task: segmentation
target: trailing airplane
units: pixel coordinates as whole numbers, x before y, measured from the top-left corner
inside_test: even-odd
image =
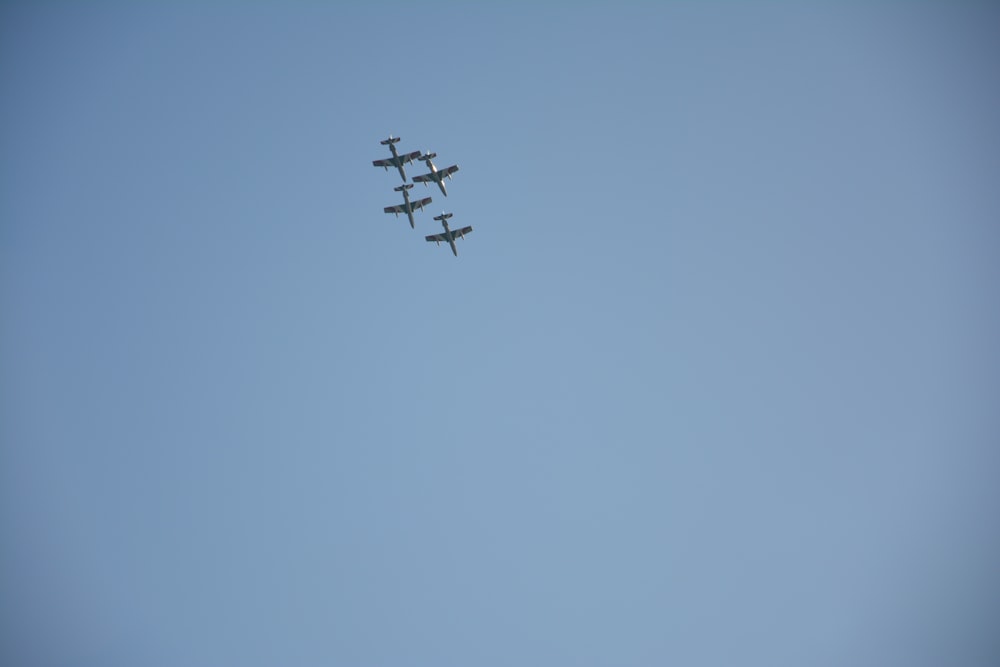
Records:
[[[456,257],[458,256],[457,249],[455,242],[455,238],[462,238],[473,230],[472,226],[467,226],[457,230],[451,230],[446,220],[452,217],[453,213],[442,213],[442,215],[433,217],[433,219],[441,222],[444,228],[444,233],[431,235],[425,237],[428,242],[432,241],[439,245],[443,241],[449,243],[453,253]]]
[[[400,213],[406,213],[412,228],[415,228],[413,213],[418,210],[431,203],[432,198],[428,197],[411,202],[409,198],[408,190],[413,188],[413,184],[409,183],[394,188],[394,191],[401,191],[404,198],[404,203],[400,205],[391,206],[383,208],[385,213],[394,213],[397,218]]]
[[[431,170],[429,174],[413,177],[413,182],[422,182],[426,185],[429,182],[436,182],[444,195],[447,196],[447,191],[442,178],[446,177],[451,181],[451,175],[460,169],[456,164],[441,170],[438,170],[431,160],[436,157],[436,153],[427,153],[416,158],[425,162]]]
[[[394,144],[400,140],[400,137],[393,137],[390,134],[389,138],[380,142],[381,145],[388,145],[392,154],[392,158],[376,160],[373,161],[373,166],[378,167],[383,167],[387,171],[389,167],[397,167],[404,183],[407,179],[404,169],[404,165],[410,163],[420,156],[420,151],[415,151],[407,154],[399,155]]]

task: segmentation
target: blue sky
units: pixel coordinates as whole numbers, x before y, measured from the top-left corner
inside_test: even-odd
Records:
[[[998,265],[1000,207],[998,11],[985,3],[763,3],[590,3],[572,5],[340,4],[5,4],[0,12],[0,648],[6,665],[109,665],[995,665],[1000,655],[995,629],[1000,612]],[[434,203],[410,226],[380,210],[398,200],[398,175],[371,168],[388,133],[401,136],[400,150],[436,150],[438,166],[460,165],[446,197],[417,185]],[[476,230],[452,253],[422,240],[441,210]]]

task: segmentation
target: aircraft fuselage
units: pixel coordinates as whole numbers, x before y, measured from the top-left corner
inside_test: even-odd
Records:
[[[444,196],[447,196],[447,192],[443,176],[438,171],[436,167],[430,159],[425,161],[430,169],[430,176],[438,185]]]
[[[445,231],[445,235],[447,236],[453,254],[457,257],[458,254],[454,236],[452,233],[446,220],[441,221]]]
[[[407,179],[404,169],[403,163],[398,153],[394,143],[390,143],[389,148],[392,154],[393,161],[397,167],[400,174],[403,182],[405,183]]]
[[[409,221],[411,225],[411,228],[415,228],[415,224],[414,220],[412,204],[411,203],[408,194],[408,190],[404,189],[402,191],[404,199],[404,209],[407,214]]]

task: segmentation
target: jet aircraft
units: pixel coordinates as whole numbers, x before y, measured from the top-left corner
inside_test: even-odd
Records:
[[[383,167],[387,171],[389,167],[396,167],[404,183],[407,179],[404,169],[404,165],[409,163],[420,156],[420,151],[415,151],[407,154],[399,155],[394,144],[400,140],[400,137],[393,137],[390,134],[389,138],[380,142],[381,145],[388,145],[392,154],[392,158],[376,160],[373,161],[373,166],[378,167]]]
[[[401,191],[404,198],[404,203],[400,205],[391,206],[383,208],[385,213],[394,213],[397,218],[400,213],[406,213],[412,228],[416,227],[415,226],[413,214],[415,210],[419,210],[432,202],[432,198],[428,197],[410,202],[408,190],[414,187],[412,183],[408,183],[394,188],[394,191]]]
[[[447,196],[447,193],[443,178],[446,177],[451,181],[451,175],[460,169],[456,164],[441,170],[438,170],[431,160],[436,157],[436,153],[427,153],[416,158],[425,162],[431,170],[429,174],[413,177],[413,182],[422,182],[426,185],[429,182],[436,182],[444,195]]]
[[[453,253],[456,257],[458,256],[457,249],[455,242],[455,238],[464,238],[464,236],[474,230],[470,225],[457,230],[451,230],[446,220],[452,217],[453,213],[443,213],[439,216],[435,216],[433,219],[441,222],[444,228],[444,233],[431,235],[425,237],[428,242],[435,241],[438,245],[443,241],[449,243]]]

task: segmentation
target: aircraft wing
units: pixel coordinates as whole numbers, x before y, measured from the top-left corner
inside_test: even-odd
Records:
[[[435,182],[433,177],[433,173],[430,173],[422,175],[415,176],[411,179],[415,182],[421,182],[425,183],[430,182]]]
[[[467,226],[460,229],[454,230],[450,230],[450,234],[438,234],[430,235],[425,237],[426,241],[431,242],[448,242],[453,239],[463,237],[474,230],[472,226]]]
[[[439,174],[443,176],[450,175],[459,171],[459,167],[457,165],[453,165],[445,169],[439,170]]]
[[[398,167],[410,163],[420,155],[420,151],[416,151],[411,153],[400,155],[398,157],[373,160],[373,166],[386,168],[391,167]]]
[[[415,211],[421,209],[432,202],[432,198],[429,197],[413,201],[410,202],[411,210]],[[399,205],[389,206],[384,208],[385,213],[403,214],[406,213],[406,208],[403,204]]]

